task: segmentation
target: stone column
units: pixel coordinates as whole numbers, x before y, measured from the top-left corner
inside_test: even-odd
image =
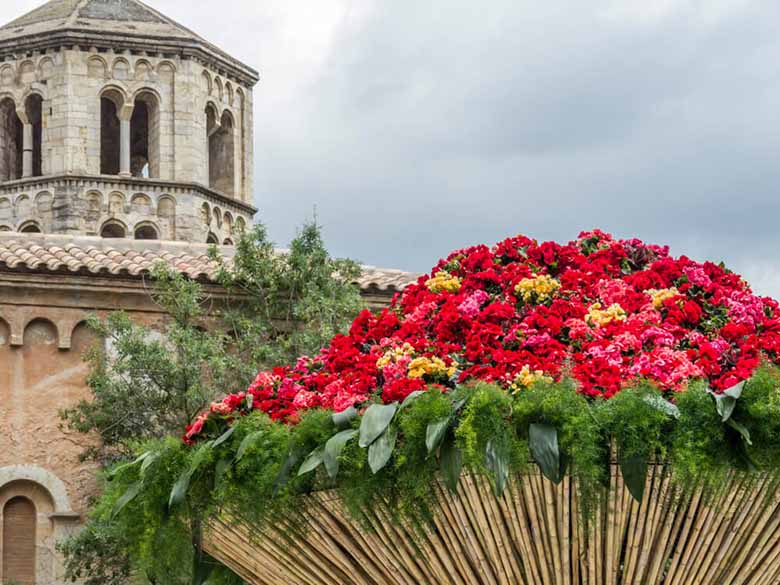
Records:
[[[21,177],[25,178],[33,176],[33,126],[30,122],[26,109],[22,107],[17,107],[16,113],[23,128],[22,139],[22,145],[16,145],[22,147],[22,170]]]
[[[33,177],[33,125],[28,123],[23,123],[23,167],[22,178]]]
[[[131,177],[131,121],[134,108],[134,104],[123,106],[118,113],[120,124],[120,176]]]

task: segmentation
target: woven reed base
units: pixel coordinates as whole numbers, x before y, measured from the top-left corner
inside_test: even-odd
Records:
[[[661,466],[651,466],[642,505],[631,498],[615,465],[607,501],[587,532],[580,520],[574,487],[568,477],[558,487],[537,474],[526,475],[497,500],[485,480],[464,475],[456,498],[441,487],[439,513],[425,538],[411,537],[411,530],[393,523],[384,509],[370,516],[374,531],[361,530],[346,514],[333,493],[319,493],[308,517],[310,528],[304,538],[291,539],[270,528],[263,533],[240,523],[214,522],[207,537],[206,551],[254,585],[419,585],[423,584],[458,585],[629,585],[771,585],[780,584],[780,498],[768,493],[768,483],[746,487],[736,478],[721,495],[706,502],[700,493],[684,499],[668,497],[669,480]]]

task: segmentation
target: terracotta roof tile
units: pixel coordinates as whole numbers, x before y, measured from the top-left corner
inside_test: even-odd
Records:
[[[35,272],[129,276],[135,278],[148,274],[158,262],[163,262],[194,279],[215,282],[218,267],[208,256],[209,245],[178,242],[150,242],[130,240],[106,239],[97,237],[0,232],[0,272]],[[358,283],[364,291],[398,292],[402,290],[409,284],[416,281],[419,275],[402,271],[365,266]],[[219,247],[223,256],[230,259],[235,249],[231,247]]]

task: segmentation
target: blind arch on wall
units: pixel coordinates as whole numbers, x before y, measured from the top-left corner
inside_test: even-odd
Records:
[[[2,554],[2,582],[18,583],[22,585],[35,585],[36,553],[36,508],[32,501],[22,496],[16,496],[7,501],[3,509]]]

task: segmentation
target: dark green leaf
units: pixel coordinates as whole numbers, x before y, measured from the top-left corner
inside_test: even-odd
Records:
[[[353,420],[358,416],[358,412],[353,405],[345,410],[332,415],[332,419],[335,426],[340,429],[348,427]]]
[[[359,444],[361,448],[365,448],[372,444],[387,428],[392,420],[397,411],[398,407],[397,403],[387,405],[377,404],[372,405],[366,410],[361,423]]]
[[[300,449],[292,449],[289,453],[282,465],[273,485],[273,495],[277,495],[282,488],[288,483],[292,470],[300,460],[302,454],[301,454]]]
[[[534,461],[538,464],[543,475],[555,483],[559,483],[562,479],[560,471],[561,467],[558,443],[557,430],[552,426],[540,424],[531,424],[529,430],[529,446]]]
[[[376,474],[387,465],[391,457],[397,441],[397,428],[390,427],[374,442],[370,446],[368,452],[368,459],[369,465],[373,473]]]
[[[323,463],[324,453],[324,445],[316,449],[308,456],[299,469],[298,476],[301,476],[313,471]]]
[[[213,446],[215,448],[221,445],[227,441],[231,437],[235,431],[236,426],[231,427],[218,438],[214,441]]]
[[[429,424],[426,433],[426,446],[429,454],[434,453],[443,440],[451,422],[451,417],[445,417]]]
[[[338,433],[330,439],[328,441],[325,446],[323,460],[328,475],[333,479],[337,477],[339,466],[339,457],[347,442],[357,435],[358,430],[345,430]]]
[[[130,485],[121,497],[117,501],[111,512],[111,517],[112,519],[118,515],[126,505],[138,496],[142,488],[143,482],[139,480]]]
[[[445,484],[452,493],[457,493],[457,489],[463,464],[463,453],[457,446],[454,436],[450,432],[442,444],[440,452],[440,463],[442,476]]]
[[[680,419],[680,412],[678,407],[674,404],[663,398],[661,395],[655,394],[651,395],[645,396],[644,400],[656,409],[675,419]]]
[[[745,384],[744,381],[718,394],[712,390],[709,390],[710,394],[714,397],[718,414],[722,417],[722,422],[727,422],[733,414],[737,401],[740,397]]]
[[[725,423],[730,427],[737,431],[741,436],[743,440],[747,445],[752,446],[752,443],[749,430],[742,424],[736,421],[732,417]]]
[[[509,474],[508,458],[505,449],[493,440],[489,440],[486,446],[486,464],[487,468],[490,472],[494,482],[494,490],[497,497],[502,496],[506,486]]]
[[[192,469],[188,469],[187,471],[183,472],[172,488],[169,499],[169,509],[183,502],[187,494],[193,473],[194,473]]]
[[[151,453],[144,459],[139,472],[141,478],[144,478],[146,472],[149,468],[160,456],[160,452]]]
[[[256,431],[247,435],[242,441],[236,453],[235,460],[237,463],[243,458],[248,448],[257,440],[263,435],[263,431]]]
[[[399,408],[399,411],[405,409],[417,399],[426,392],[419,390],[411,393],[404,399]]]
[[[120,465],[111,470],[108,475],[109,479],[113,479],[118,473],[137,464],[142,462],[152,455],[152,451],[147,451],[142,454],[132,461]]]
[[[626,485],[629,491],[636,501],[641,502],[643,498],[648,467],[646,455],[635,455],[630,457],[621,459],[620,465],[622,474]]]
[[[458,400],[453,403],[453,407],[452,409],[453,413],[458,413],[468,401],[468,398],[464,398],[459,400]]]

